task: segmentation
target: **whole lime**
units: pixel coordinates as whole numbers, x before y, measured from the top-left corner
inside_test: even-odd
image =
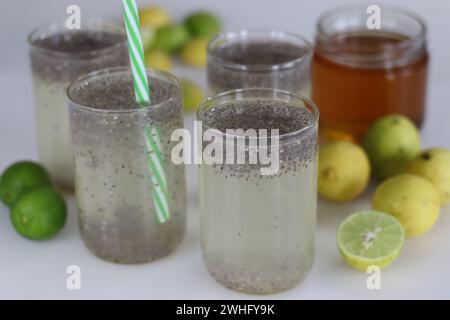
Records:
[[[163,27],[157,30],[154,41],[153,39],[152,49],[159,49],[167,52],[172,53],[176,51],[184,45],[189,39],[189,35],[187,31],[184,26],[171,24]]]
[[[150,51],[145,52],[145,63],[146,67],[151,68],[153,68],[165,71],[170,71],[172,67],[172,63],[171,58],[167,53],[161,50],[148,50]]]
[[[190,80],[186,79],[181,79],[181,83],[183,95],[183,100],[184,108],[185,112],[188,112],[196,110],[199,105],[200,105],[204,98],[204,94],[202,89],[196,84]]]
[[[183,62],[188,65],[201,68],[205,67],[207,63],[207,47],[209,39],[204,37],[202,38],[196,38],[192,39],[185,44],[181,51],[180,57]]]
[[[408,237],[421,235],[429,230],[435,223],[439,215],[441,202],[440,195],[438,191],[431,182],[419,176],[410,174],[402,174],[390,178],[386,180],[377,187],[372,202],[372,209],[382,211],[392,215],[398,219],[405,229],[406,235]]]
[[[28,239],[37,240],[43,240],[51,238],[62,229],[65,223],[67,208],[64,198],[57,192],[49,186],[41,186],[30,190],[21,195],[13,205],[11,209],[11,220],[13,225],[17,232]]]
[[[146,27],[159,28],[166,25],[170,23],[170,18],[168,12],[163,8],[156,6],[149,6],[139,9],[139,15],[141,27]]]
[[[382,118],[375,122],[368,131],[364,140],[364,147],[369,157],[375,177],[381,180],[404,172],[406,163],[415,157],[420,151],[420,136],[418,131],[414,124],[406,117],[399,115],[391,115]]]
[[[354,199],[364,191],[370,179],[370,166],[368,158],[363,149],[359,146],[351,142],[343,141],[335,141],[320,146],[319,153],[318,186],[319,194],[326,199],[334,201],[346,201]]]
[[[204,36],[211,36],[219,32],[221,28],[221,23],[219,18],[213,14],[208,12],[197,12],[188,16],[185,21],[185,25],[191,35],[195,37]]]
[[[7,206],[11,206],[14,201],[25,191],[31,188],[42,185],[52,185],[51,179],[48,173],[40,164],[29,161],[22,161],[14,164],[7,168],[0,177],[0,198]]]
[[[446,204],[450,203],[450,150],[442,148],[433,148],[423,152],[410,162],[408,164],[406,168],[407,172],[419,175],[427,179],[434,184],[440,193],[442,202],[442,204]]]

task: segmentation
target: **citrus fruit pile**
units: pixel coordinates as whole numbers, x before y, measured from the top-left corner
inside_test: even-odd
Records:
[[[186,17],[182,23],[175,23],[171,21],[169,14],[164,8],[153,6],[144,7],[139,10],[140,14],[141,34],[145,51],[145,55],[154,59],[147,58],[147,66],[169,71],[171,67],[171,56],[177,54],[186,65],[202,68],[206,66],[207,49],[207,45],[211,37],[221,31],[221,23],[219,18],[212,13],[203,11],[195,12]]]
[[[10,208],[10,218],[13,226],[18,233],[27,238],[33,240],[43,240],[50,239],[62,229],[66,220],[67,207],[64,199],[57,191],[53,189],[50,177],[46,170],[39,164],[29,161],[22,161],[14,164],[7,168],[0,177],[0,198],[4,204]]]
[[[359,270],[364,270],[371,265],[382,267],[389,265],[399,254],[403,242],[400,238],[418,236],[426,233],[433,227],[438,219],[442,207],[450,202],[450,150],[443,148],[433,148],[421,152],[421,140],[417,127],[407,118],[400,115],[388,115],[376,121],[368,131],[361,146],[351,141],[331,141],[320,146],[319,156],[318,185],[319,194],[328,201],[341,202],[353,200],[362,194],[367,187],[372,176],[377,185],[372,201],[372,210],[355,213],[342,222],[338,229],[337,240],[339,250],[346,263]]]
[[[207,63],[207,45],[212,36],[220,32],[221,28],[221,22],[219,18],[211,13],[203,11],[195,12],[187,16],[182,23],[175,23],[171,21],[169,13],[164,8],[155,6],[147,6],[139,10],[141,29],[141,33],[145,54],[145,62],[147,67],[166,71],[170,71],[173,66],[173,57],[177,56],[182,62],[188,66],[198,68],[204,68]],[[184,107],[187,112],[195,110],[204,98],[203,90],[192,81],[184,78],[181,82],[184,99]]]

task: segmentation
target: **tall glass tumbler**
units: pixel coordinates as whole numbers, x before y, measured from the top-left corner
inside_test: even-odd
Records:
[[[33,31],[29,37],[31,67],[34,91],[35,111],[39,158],[59,187],[69,190],[73,190],[74,167],[66,99],[66,90],[70,83],[85,74],[100,69],[117,66],[128,65],[127,44],[124,32],[113,24],[104,22],[86,21],[82,26],[82,30],[68,30],[64,23],[55,23]]]
[[[174,145],[170,138],[174,129],[183,128],[183,112],[180,86],[176,78],[167,73],[152,70],[148,70],[148,74],[152,101],[151,106],[141,107],[135,101],[131,70],[127,68],[114,68],[92,73],[74,82],[68,90],[70,121],[74,148],[76,193],[79,210],[79,222],[81,234],[85,244],[95,255],[113,262],[134,264],[155,260],[173,252],[181,241],[185,230],[186,218],[186,198],[184,165],[174,165],[171,159],[171,151]],[[169,208],[171,217],[167,223],[158,222],[152,194],[152,174],[147,161],[149,152],[155,152],[148,149],[144,135],[144,128],[152,128],[159,132],[162,158],[164,163],[164,172],[167,183]]]
[[[211,150],[210,142],[203,142],[203,163],[200,169],[200,207],[201,239],[204,262],[210,274],[220,283],[234,290],[260,294],[279,292],[293,287],[304,278],[312,266],[316,220],[317,186],[317,140],[318,110],[310,100],[286,91],[254,88],[226,92],[204,101],[196,116],[202,123],[203,140],[208,141],[211,132],[216,134],[223,145],[222,151],[214,150],[213,154],[222,154],[224,159],[235,159],[235,163],[225,160],[223,164],[216,161],[204,161]],[[267,139],[262,135],[248,136],[246,144],[236,142],[251,130],[278,129],[278,133],[268,140],[273,141],[279,140],[279,170],[275,170],[269,175],[263,175],[261,169],[267,166],[260,161],[251,163],[251,156],[262,151],[261,139]],[[242,129],[241,133],[229,133],[227,129]],[[245,152],[239,163],[237,156],[241,150]],[[254,148],[256,141],[259,148]]]
[[[210,93],[215,94],[235,89],[258,87],[282,89],[306,96],[310,96],[310,65],[312,54],[312,46],[304,39],[298,35],[280,31],[268,30],[243,30],[219,35],[210,41],[208,48],[208,66],[207,70]]]

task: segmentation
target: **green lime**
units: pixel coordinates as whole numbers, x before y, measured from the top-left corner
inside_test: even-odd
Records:
[[[205,12],[197,12],[188,16],[185,21],[185,25],[191,35],[195,37],[204,36],[210,36],[220,32],[221,27],[221,23],[218,17],[211,13]]]
[[[16,231],[26,238],[34,240],[44,240],[52,237],[61,230],[65,223],[67,207],[64,198],[55,190],[48,186],[40,186],[22,194],[13,205],[11,209],[11,220]]]
[[[171,24],[163,27],[157,30],[154,41],[153,39],[152,49],[158,49],[163,50],[169,53],[173,53],[183,46],[189,39],[189,35],[187,31],[184,26]]]
[[[42,166],[36,163],[29,161],[24,161],[22,162],[17,162],[6,169],[0,177],[0,198],[7,206],[11,206],[14,201],[25,191],[31,188],[42,185],[50,185],[52,184],[50,176]]]
[[[346,218],[340,225],[337,232],[337,242],[339,250],[344,260],[352,267],[361,271],[366,272],[368,267],[374,265],[382,268],[387,266],[393,262],[399,255],[405,239],[405,233],[403,228],[399,221],[392,216],[383,212],[367,210],[355,213]]]
[[[181,79],[181,83],[183,94],[183,99],[184,109],[186,112],[195,111],[204,99],[204,94],[202,90],[198,85],[191,81],[187,79]]]
[[[404,172],[407,162],[415,158],[420,151],[420,134],[412,121],[405,117],[400,115],[390,115],[377,120],[368,131],[364,140],[364,147],[369,157],[375,177],[382,180]]]

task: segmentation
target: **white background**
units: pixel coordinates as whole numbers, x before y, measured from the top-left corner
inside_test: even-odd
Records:
[[[256,297],[233,292],[218,285],[207,273],[202,264],[198,236],[196,178],[195,167],[188,166],[189,192],[189,228],[184,242],[174,254],[158,262],[135,266],[114,265],[95,258],[84,247],[78,234],[74,200],[70,198],[69,220],[64,230],[54,239],[44,242],[33,242],[23,239],[14,232],[10,224],[7,209],[0,204],[0,298],[59,298],[63,299],[96,298],[138,298],[153,299],[180,298],[243,299]],[[450,241],[450,207],[445,208],[432,232],[418,238],[408,240],[400,257],[392,266],[382,272],[382,290],[372,292],[366,288],[367,275],[351,270],[342,262],[335,245],[335,230],[340,221],[355,210],[368,208],[372,190],[368,190],[362,198],[349,204],[331,204],[320,200],[316,258],[313,270],[305,282],[293,290],[267,297],[279,299],[340,298],[346,299],[413,298],[450,298],[450,256],[448,252]],[[30,30],[51,20],[61,20],[66,17],[65,10],[69,4],[81,5],[83,15],[99,17],[121,17],[121,0],[17,0],[1,2],[0,33],[0,171],[13,162],[22,159],[36,159],[31,82],[29,70],[26,37]],[[209,9],[217,12],[223,19],[227,30],[243,28],[275,28],[299,33],[312,40],[316,18],[323,11],[343,2],[336,0],[246,0],[167,0],[161,1],[176,21],[195,9]],[[446,0],[391,0],[388,4],[398,4],[420,13],[429,25],[429,47],[432,57],[427,117],[422,133],[424,147],[439,146],[450,148],[450,2]],[[66,267],[73,264],[80,265],[82,273],[82,290],[72,292],[66,288]],[[190,76],[204,83],[203,71],[178,68],[174,73]]]

